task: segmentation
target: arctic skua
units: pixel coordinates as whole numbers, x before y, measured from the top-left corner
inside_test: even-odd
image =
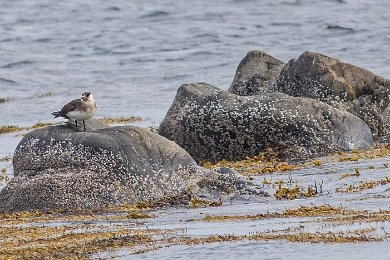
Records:
[[[91,118],[95,114],[96,110],[96,103],[93,97],[91,92],[84,92],[80,99],[75,99],[64,105],[60,111],[53,112],[52,114],[55,118],[59,117],[63,117],[67,119],[73,120],[75,121],[76,129],[78,129],[78,121],[83,121],[84,131],[86,131],[85,125],[85,121]]]

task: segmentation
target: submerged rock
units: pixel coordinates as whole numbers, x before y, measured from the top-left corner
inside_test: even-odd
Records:
[[[234,79],[229,89],[229,92],[234,94],[246,96],[247,95],[256,95],[266,93],[272,91],[272,85],[283,66],[285,63],[261,51],[250,51],[241,61],[238,66]]]
[[[277,79],[276,90],[292,96],[301,97],[305,97],[320,100],[330,105],[339,109],[343,109],[357,116],[367,123],[371,130],[374,136],[382,136],[390,134],[390,81],[374,74],[364,69],[318,53],[309,52],[305,52],[296,59],[290,60],[282,69]]]
[[[143,202],[153,202],[157,200],[171,200],[193,191],[189,196],[197,196],[198,184],[214,174],[198,166],[190,155],[179,146],[163,137],[139,127],[130,126],[105,128],[93,131],[81,132],[76,132],[70,127],[61,125],[42,128],[29,132],[18,145],[13,158],[14,177],[0,193],[0,211],[45,210],[59,209],[63,210],[86,209],[101,209],[106,207]],[[240,178],[232,174],[233,184],[229,181],[228,185],[234,186],[235,180],[241,184]],[[255,195],[261,193],[252,184]],[[209,188],[215,190],[210,186],[205,188],[202,184],[202,192]],[[219,197],[227,193],[220,189]],[[243,189],[238,186],[235,191]],[[94,123],[89,126],[100,126]]]
[[[345,111],[339,110],[322,102],[312,99],[293,97],[277,92],[254,96],[237,96],[204,83],[186,84],[180,87],[173,103],[159,129],[160,134],[175,142],[188,151],[195,160],[199,162],[209,161],[214,162],[224,159],[229,160],[238,160],[259,154],[267,149],[274,149],[282,158],[293,159],[307,158],[325,154],[337,150],[346,150],[366,148],[372,145],[372,135],[366,124],[359,118]]]

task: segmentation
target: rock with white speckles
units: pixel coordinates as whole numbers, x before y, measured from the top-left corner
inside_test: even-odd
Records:
[[[216,197],[223,201],[240,200],[259,200],[259,198],[267,197],[271,196],[258,186],[247,180],[247,178],[242,176],[237,172],[230,168],[224,167],[214,169],[208,173],[206,178],[203,178],[199,181],[194,189],[196,196],[207,200],[215,200]],[[221,196],[221,192],[230,195],[228,196]]]
[[[251,51],[243,58],[239,64],[233,81],[229,89],[229,92],[234,94],[246,96],[247,95],[256,95],[266,93],[272,91],[272,84],[275,80],[280,71],[285,63],[261,51],[254,50],[256,51]]]
[[[113,127],[92,131],[78,132],[66,126],[52,126],[29,132],[18,145],[13,158],[14,178],[0,193],[0,210],[16,211],[34,209],[72,209],[79,208],[98,209],[113,205],[129,204],[141,201],[150,201],[162,198],[175,196],[186,189],[187,180],[200,173],[195,162],[187,152],[174,143],[156,134],[139,127]]]
[[[109,206],[116,206],[141,202],[154,202],[160,200],[174,201],[186,197],[197,196],[197,190],[207,191],[218,190],[220,195],[227,194],[221,185],[214,190],[213,186],[198,185],[205,183],[205,179],[214,178],[215,173],[206,170],[198,166],[189,154],[175,143],[157,134],[142,128],[130,126],[106,128],[92,131],[82,132],[75,131],[65,125],[59,125],[34,130],[28,133],[19,144],[13,157],[14,177],[0,193],[0,212],[31,210],[46,210],[103,209]],[[230,190],[245,191],[239,185],[234,189],[235,181],[240,184],[240,178],[233,173],[230,178],[218,178],[221,182],[225,181]],[[252,183],[253,194],[264,196]]]
[[[293,97],[277,92],[253,96],[237,96],[204,83],[197,84],[185,84],[180,87],[173,103],[159,129],[160,134],[174,141],[189,152],[196,161],[200,162],[209,161],[214,162],[224,159],[233,161],[242,159],[248,156],[256,156],[267,149],[271,149],[286,159],[299,159],[322,155],[338,150],[347,150],[365,148],[372,146],[372,135],[367,125],[359,118],[345,111],[339,110],[322,102],[312,99]]]
[[[357,116],[367,123],[371,130],[374,136],[384,136],[390,134],[390,81],[374,74],[364,69],[318,53],[309,52],[305,52],[297,58],[289,61],[282,70],[276,81],[276,90],[297,97],[305,97],[320,100],[336,108],[345,110]]]

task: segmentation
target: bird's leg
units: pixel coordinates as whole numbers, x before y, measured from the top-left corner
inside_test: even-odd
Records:
[[[76,129],[78,132],[78,127],[77,120],[75,120]]]
[[[86,130],[85,121],[83,119],[84,133]]]

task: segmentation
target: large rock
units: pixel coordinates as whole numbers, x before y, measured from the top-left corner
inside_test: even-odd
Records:
[[[232,191],[232,179],[238,183],[237,190],[243,189],[242,178],[237,175],[219,175],[215,178],[216,172],[209,172],[198,166],[189,154],[173,142],[157,134],[138,127],[115,127],[83,132],[78,132],[65,125],[48,127],[35,130],[27,134],[19,144],[13,157],[14,177],[0,193],[0,211],[43,210],[59,209],[63,210],[84,209],[101,209],[109,206],[136,203],[142,201],[172,200],[176,197],[180,197],[192,190],[204,190],[211,187],[205,187],[205,178],[218,179],[221,183],[228,179],[227,184]],[[247,187],[252,187],[255,193],[260,194],[258,189],[247,182]],[[89,126],[97,126],[94,122]],[[199,181],[202,185],[196,185]]]
[[[255,96],[237,96],[204,83],[186,84],[180,87],[173,103],[159,129],[160,134],[174,141],[189,152],[197,162],[210,161],[215,162],[222,159],[237,160],[256,155],[270,148],[278,152],[280,156],[288,159],[309,157],[326,154],[332,151],[365,148],[372,145],[372,135],[366,124],[357,117],[345,111],[339,110],[322,102],[312,99],[292,97],[278,92]]]
[[[287,63],[278,76],[275,90],[297,97],[305,97],[320,100],[340,109],[343,109],[357,116],[367,123],[371,130],[374,136],[382,136],[390,134],[390,109],[389,107],[390,81],[376,75],[364,69],[318,53],[309,52],[305,52],[296,59],[291,60]]]
[[[237,68],[235,76],[233,81],[229,89],[229,92],[234,94],[246,96],[247,95],[256,95],[266,93],[272,90],[272,85],[283,66],[285,63],[261,51],[255,51],[251,51],[242,59]]]

